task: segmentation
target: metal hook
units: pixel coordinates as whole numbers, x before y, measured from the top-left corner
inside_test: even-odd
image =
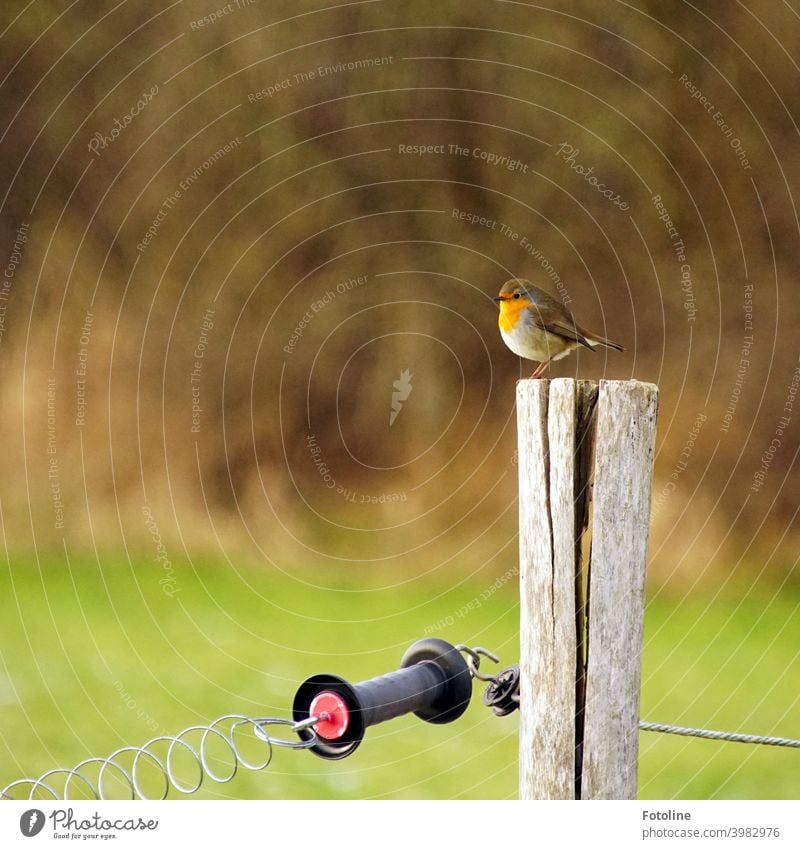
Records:
[[[261,718],[253,720],[255,725],[254,732],[255,736],[273,746],[292,749],[307,749],[317,744],[317,736],[313,728],[308,725],[308,720],[312,720],[316,723],[320,721],[320,716],[314,716],[300,722],[296,722],[290,719],[270,718]],[[274,737],[266,730],[269,725],[285,725],[290,727],[292,731],[307,730],[310,735],[308,739],[302,739],[298,741],[292,741]]]
[[[482,656],[486,657],[495,663],[500,663],[499,658],[492,652],[484,647],[479,646],[472,648],[462,644],[458,644],[455,648],[466,655],[466,660],[471,676],[476,679],[486,682],[497,683],[497,678],[491,675],[487,676],[480,673],[479,669]]]

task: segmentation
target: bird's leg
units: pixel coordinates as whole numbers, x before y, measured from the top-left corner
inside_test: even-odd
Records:
[[[538,366],[531,375],[531,379],[539,378],[546,370],[550,363],[549,359],[537,365]]]

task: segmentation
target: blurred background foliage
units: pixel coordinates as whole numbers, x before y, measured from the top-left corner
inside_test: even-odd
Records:
[[[478,595],[516,562],[515,382],[529,370],[501,344],[492,297],[509,276],[524,276],[562,296],[582,323],[626,345],[629,352],[582,353],[552,368],[552,376],[648,380],[662,390],[649,575],[659,618],[689,607],[700,617],[697,646],[710,638],[717,591],[784,593],[763,615],[795,615],[800,410],[790,395],[798,365],[797,83],[800,24],[790,7],[764,0],[699,8],[682,3],[419,1],[345,4],[185,0],[174,5],[13,0],[1,10],[0,260],[19,255],[8,285],[0,347],[4,450],[0,456],[0,502],[10,585],[5,614],[32,632],[14,593],[36,592],[77,562],[97,594],[73,593],[89,623],[114,615],[122,596],[141,613],[152,604],[107,577],[140,569],[152,583],[192,594],[215,572],[238,575],[256,599],[282,596],[290,616],[281,625],[268,613],[248,638],[271,645],[313,635],[305,649],[321,667],[359,609],[387,606],[365,641],[400,656],[404,641],[459,609],[448,593]],[[505,594],[490,603],[507,626],[496,637],[509,662],[516,656],[515,600]],[[408,368],[413,389],[390,425],[394,384]],[[235,621],[244,596],[219,589],[213,601]],[[452,639],[483,642],[477,618],[466,617]],[[575,166],[588,169],[628,207],[610,203]],[[730,635],[730,656],[750,645],[752,627]],[[761,485],[752,487],[779,426],[780,438]],[[201,630],[211,613],[198,602],[191,618]],[[792,653],[784,681],[799,681]],[[705,669],[701,650],[683,662]],[[408,146],[434,146],[422,156]]]

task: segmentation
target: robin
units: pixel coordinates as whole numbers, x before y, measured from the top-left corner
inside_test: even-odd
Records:
[[[523,279],[512,279],[505,283],[496,299],[500,308],[498,323],[503,340],[510,350],[519,356],[540,363],[531,376],[535,378],[542,376],[551,361],[561,359],[581,345],[593,350],[598,344],[620,351],[625,350],[621,345],[592,333],[580,327],[569,310],[549,294]]]

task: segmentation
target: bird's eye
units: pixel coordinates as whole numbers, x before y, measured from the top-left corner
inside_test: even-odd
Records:
[[[521,293],[517,292],[512,296],[516,299],[518,299],[521,297]]]

